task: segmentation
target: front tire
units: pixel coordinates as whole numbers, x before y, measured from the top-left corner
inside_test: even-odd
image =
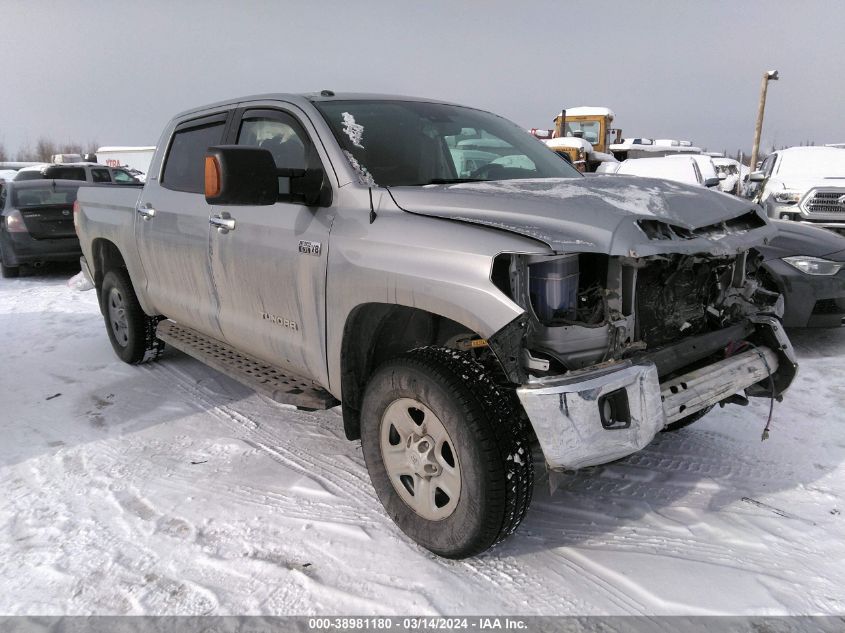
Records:
[[[143,312],[135,294],[128,272],[124,269],[114,269],[107,272],[103,280],[100,296],[101,307],[110,341],[116,354],[126,363],[135,364],[156,360],[164,348],[164,342],[155,337],[155,328],[161,317],[150,317]]]
[[[429,347],[418,349],[385,363],[376,371],[367,386],[362,405],[362,449],[372,483],[389,516],[413,540],[438,555],[450,558],[463,558],[481,553],[513,533],[525,516],[531,500],[534,474],[527,421],[513,392],[497,386],[481,366],[468,355],[443,348]]]

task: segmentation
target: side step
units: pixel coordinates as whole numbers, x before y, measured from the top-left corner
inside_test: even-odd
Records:
[[[252,389],[280,403],[311,409],[327,409],[337,405],[339,401],[318,385],[304,378],[288,374],[273,366],[237,351],[233,347],[169,320],[163,320],[157,324],[156,334],[157,338]]]

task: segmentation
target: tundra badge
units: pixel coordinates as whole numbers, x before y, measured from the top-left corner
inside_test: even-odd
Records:
[[[307,254],[312,255],[319,256],[321,252],[321,242],[313,242],[305,240],[299,240],[299,252],[302,254]]]

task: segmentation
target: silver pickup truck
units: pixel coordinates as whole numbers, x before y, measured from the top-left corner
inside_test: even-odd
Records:
[[[478,554],[514,532],[531,503],[536,454],[553,471],[607,463],[644,448],[658,432],[690,424],[717,404],[746,402],[746,395],[779,399],[797,372],[793,351],[777,319],[783,301],[755,281],[758,258],[748,252],[776,232],[758,205],[723,194],[659,180],[616,176],[585,177],[516,125],[488,112],[429,100],[322,92],[318,94],[252,96],[192,110],[176,116],[163,131],[144,188],[82,187],[75,215],[85,269],[95,284],[112,347],[129,364],[156,359],[166,342],[278,401],[311,410],[340,405],[348,439],[360,439],[371,481],[388,514],[409,537],[439,555],[456,558]]]

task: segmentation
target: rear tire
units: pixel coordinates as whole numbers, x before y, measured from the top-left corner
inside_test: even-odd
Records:
[[[482,366],[467,355],[444,348],[429,347],[417,349],[382,365],[368,383],[362,405],[362,447],[370,478],[386,511],[404,533],[426,549],[446,558],[462,558],[479,554],[514,533],[526,514],[533,493],[534,467],[529,440],[529,425],[515,394],[494,384]]]
[[[162,317],[150,317],[143,312],[135,294],[128,272],[124,269],[113,269],[105,274],[100,295],[101,307],[110,341],[115,352],[125,363],[137,364],[156,360],[164,349],[164,342],[155,337],[156,326]]]

